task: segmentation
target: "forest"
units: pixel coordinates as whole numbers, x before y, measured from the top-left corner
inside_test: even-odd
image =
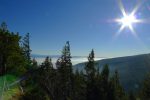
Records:
[[[88,61],[85,63],[84,70],[80,71],[78,70],[73,70],[73,66],[71,60],[70,42],[68,40],[63,47],[61,56],[58,59],[55,64],[56,68],[52,63],[52,59],[50,57],[46,57],[44,62],[42,64],[38,64],[36,60],[31,58],[31,53],[32,49],[30,47],[30,34],[28,33],[24,36],[22,36],[18,33],[14,33],[9,31],[5,22],[3,22],[0,27],[0,93],[0,100],[6,100],[7,95],[10,95],[8,91],[12,88],[18,88],[17,92],[11,94],[8,100],[61,100],[150,100],[150,75],[147,75],[141,85],[139,90],[135,92],[131,91],[129,92],[124,90],[124,88],[120,82],[118,70],[116,69],[115,73],[110,76],[109,68],[108,64],[104,65],[102,70],[98,69],[100,68],[95,65],[97,64],[94,59],[96,54],[94,52],[93,48],[87,57]],[[16,82],[10,85],[6,84],[6,78],[9,84],[9,80],[14,77]],[[10,79],[6,76],[11,76]]]

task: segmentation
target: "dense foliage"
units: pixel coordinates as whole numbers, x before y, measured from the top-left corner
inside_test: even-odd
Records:
[[[0,29],[0,75],[3,75],[7,73],[12,73],[16,75],[21,75],[25,73],[26,71],[27,64],[25,56],[23,52],[23,48],[20,45],[21,36],[19,36],[19,33],[17,33],[9,32],[7,29],[7,25],[4,23],[2,23]]]

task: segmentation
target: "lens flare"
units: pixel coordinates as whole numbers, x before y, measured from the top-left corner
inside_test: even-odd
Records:
[[[132,23],[136,22],[137,18],[136,20],[135,16],[129,15],[131,16],[124,16],[120,21],[122,24],[123,25],[127,27],[130,27],[128,26],[132,25]]]
[[[137,19],[135,15],[139,8],[141,4],[139,1],[138,3],[130,14],[127,14],[121,1],[122,0],[118,0],[118,3],[123,16],[122,18],[116,19],[115,18],[115,22],[119,23],[120,25],[121,23],[121,26],[117,34],[115,35],[119,35],[121,32],[122,30],[123,32],[124,28],[128,28],[134,36],[137,36],[136,32],[134,31],[133,24],[138,23],[140,23],[144,20]]]

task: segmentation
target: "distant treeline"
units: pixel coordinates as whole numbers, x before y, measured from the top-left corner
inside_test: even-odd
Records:
[[[15,93],[17,94],[11,98],[17,100],[150,100],[150,76],[148,76],[143,83],[140,90],[136,93],[130,92],[126,92],[121,85],[119,80],[119,76],[117,68],[113,76],[110,77],[109,72],[109,65],[104,65],[101,72],[96,64],[95,59],[94,61],[95,55],[93,48],[87,57],[88,61],[85,65],[84,70],[80,71],[73,71],[73,68],[71,60],[70,44],[68,40],[63,48],[62,53],[60,57],[56,63],[56,68],[54,68],[50,57],[46,57],[44,62],[40,65],[38,65],[36,59],[31,60],[30,53],[31,53],[30,44],[30,36],[28,32],[25,37],[21,37],[18,33],[9,32],[5,23],[2,23],[0,29],[0,76],[4,75],[9,74],[15,75],[20,78],[25,77],[20,83],[20,85],[22,88],[22,93]]]

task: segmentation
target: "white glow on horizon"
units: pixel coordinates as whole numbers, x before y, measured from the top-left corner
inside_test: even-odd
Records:
[[[84,62],[87,62],[89,60],[85,57],[81,57],[83,58],[72,58],[71,60],[73,65]],[[46,57],[35,57],[35,58],[39,65],[40,64],[43,62],[44,62],[45,58]],[[52,62],[55,66],[55,64],[58,58],[56,57],[57,58],[52,58]],[[106,59],[104,58],[96,58],[93,60],[98,61],[96,60]],[[32,59],[33,59],[33,58],[32,57]]]

